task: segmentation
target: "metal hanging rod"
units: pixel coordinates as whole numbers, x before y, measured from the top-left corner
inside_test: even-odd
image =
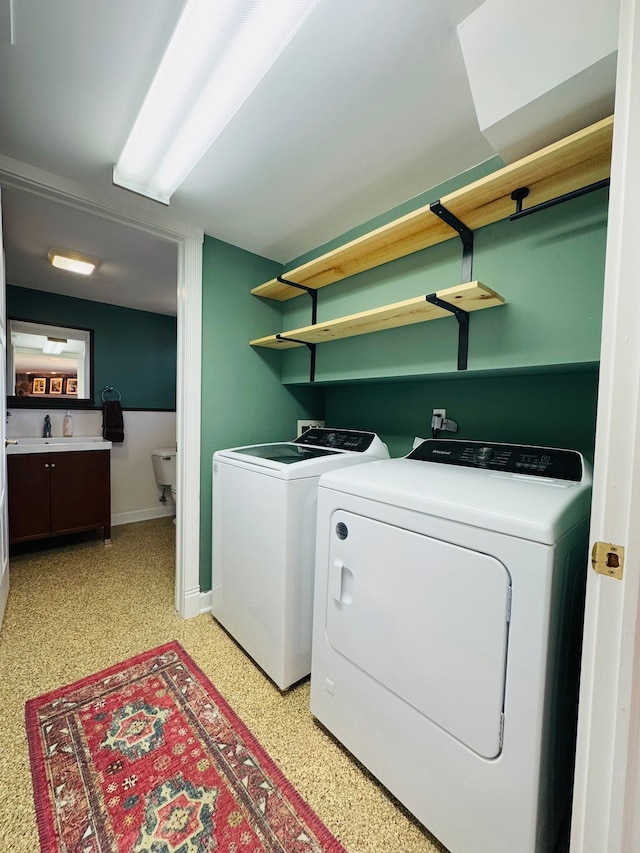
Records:
[[[317,322],[317,290],[309,287],[286,279],[277,275],[276,280],[281,283],[300,289],[307,293],[312,298],[312,310],[311,325],[315,325]]]
[[[425,296],[426,301],[452,313],[456,318],[459,327],[458,344],[458,353],[457,370],[466,370],[468,363],[469,323],[469,313],[455,305],[439,298],[436,293],[432,293]]]
[[[462,284],[472,280],[473,262],[473,231],[469,228],[451,212],[441,204],[440,200],[436,200],[429,205],[431,212],[441,219],[458,233],[461,239],[463,247],[462,270]]]
[[[609,186],[610,182],[610,178],[606,178],[600,181],[595,182],[584,187],[574,190],[528,208],[523,209],[522,204],[523,200],[529,195],[529,188],[525,187],[518,188],[511,193],[511,197],[516,203],[516,209],[514,213],[509,216],[510,221],[514,221],[523,217],[549,208],[597,190]]]
[[[316,357],[316,344],[301,340],[285,336],[281,334],[276,334],[276,338],[277,340],[293,342],[305,345],[310,350],[310,382],[315,382]]]

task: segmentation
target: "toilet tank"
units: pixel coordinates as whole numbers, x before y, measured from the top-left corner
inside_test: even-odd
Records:
[[[157,448],[152,451],[152,459],[156,481],[159,486],[168,486],[175,485],[176,481],[176,448]]]

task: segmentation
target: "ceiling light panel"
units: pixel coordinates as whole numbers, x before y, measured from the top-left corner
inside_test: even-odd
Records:
[[[56,355],[62,353],[67,343],[66,339],[47,337],[43,345],[42,350],[43,354],[54,354]]]
[[[173,194],[261,80],[320,0],[237,0],[225,3],[208,0],[188,0],[120,158],[113,171],[113,183],[167,204]]]
[[[97,260],[88,257],[76,252],[57,250],[59,249],[50,249],[47,256],[48,261],[55,267],[68,271],[84,275],[89,275],[93,272],[97,265]]]

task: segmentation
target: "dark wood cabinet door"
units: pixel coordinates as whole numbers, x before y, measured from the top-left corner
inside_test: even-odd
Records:
[[[95,527],[110,527],[110,452],[106,450],[51,453],[50,481],[51,501],[51,535],[88,529]]]
[[[7,455],[7,476],[9,527],[9,538],[11,543],[50,536],[50,515],[49,466],[50,454],[46,453]]]

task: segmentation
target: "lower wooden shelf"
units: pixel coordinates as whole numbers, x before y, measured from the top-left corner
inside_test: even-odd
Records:
[[[256,339],[250,341],[251,346],[278,349],[287,349],[301,346],[346,338],[427,321],[453,315],[450,311],[428,302],[425,296],[420,296],[389,305],[339,318],[326,322]],[[435,295],[440,299],[466,312],[470,312],[487,308],[496,307],[505,303],[504,298],[481,282],[473,281],[438,291]]]

